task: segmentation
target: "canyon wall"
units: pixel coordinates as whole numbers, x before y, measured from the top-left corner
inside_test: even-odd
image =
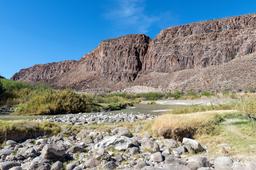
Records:
[[[247,15],[236,17],[189,24],[181,26],[171,27],[160,32],[155,39],[151,39],[147,36],[142,34],[128,35],[117,38],[104,41],[94,50],[90,53],[86,55],[78,61],[69,61],[40,65],[36,65],[30,68],[24,69],[14,75],[12,79],[30,82],[41,82],[49,84],[55,87],[69,87],[77,90],[106,89],[110,91],[123,89],[127,87],[138,85],[144,85],[158,88],[176,90],[174,89],[189,90],[201,90],[208,89],[216,91],[222,89],[239,90],[230,85],[221,82],[219,86],[207,83],[202,86],[203,77],[207,77],[208,72],[202,70],[214,67],[219,68],[221,65],[222,72],[216,72],[216,74],[225,74],[225,70],[222,66],[236,59],[237,61],[244,56],[254,53],[256,50],[256,15]],[[229,74],[231,83],[235,84],[238,79],[234,79],[235,76],[240,77],[239,81],[248,75],[249,70],[252,66],[247,68],[242,60],[243,66],[239,67],[243,71],[232,72],[235,74]],[[194,75],[198,75],[194,85],[190,85],[192,89],[186,88],[180,88]],[[205,74],[199,74],[195,71],[205,72]],[[232,69],[229,63],[228,70]],[[246,89],[247,85],[240,88]],[[183,78],[178,79],[182,74]],[[247,88],[255,88],[251,86]],[[243,72],[244,69],[248,71]]]

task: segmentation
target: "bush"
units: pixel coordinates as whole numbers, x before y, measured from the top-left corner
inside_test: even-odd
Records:
[[[89,112],[95,110],[94,105],[96,107],[93,103],[91,98],[84,95],[80,95],[74,92],[68,90],[64,90],[58,91],[50,89],[46,90],[39,89],[34,91],[30,94],[29,94],[25,100],[27,99],[27,101],[24,101],[17,106],[16,114],[35,114],[39,115],[44,114],[59,114],[70,113]]]
[[[182,97],[184,94],[185,93],[178,91],[174,91],[176,92],[171,92],[167,93],[167,97],[170,98],[178,99]]]
[[[2,83],[0,81],[0,97],[2,95],[4,91]]]
[[[156,100],[164,98],[166,96],[162,93],[152,92],[148,93],[141,93],[136,95],[137,97],[142,98],[145,100]]]

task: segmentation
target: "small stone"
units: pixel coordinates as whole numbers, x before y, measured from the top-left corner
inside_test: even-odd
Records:
[[[110,161],[106,163],[103,167],[103,169],[108,170],[112,170],[116,168],[117,166],[115,162],[114,161]]]
[[[177,141],[176,141],[173,139],[164,139],[163,142],[166,147],[170,149],[170,148],[174,148],[178,147],[178,145]]]
[[[85,162],[85,166],[88,168],[92,168],[97,167],[100,163],[100,161],[98,159],[93,158],[89,159],[89,160]]]
[[[10,170],[22,170],[22,167],[18,166],[16,166],[9,169]]]
[[[128,152],[132,155],[138,154],[140,152],[138,147],[131,147],[133,148],[128,148]]]
[[[158,144],[154,141],[149,139],[150,140],[143,139],[141,142],[141,150],[144,152],[152,152],[150,153],[159,152],[160,150],[160,148]]]
[[[119,136],[109,136],[111,137],[107,137],[100,142],[95,145],[95,149],[102,148],[114,147],[114,149],[121,151],[123,151],[129,148],[130,147],[134,146],[136,142],[134,141],[130,138],[123,136],[117,137]]]
[[[173,154],[178,157],[183,154],[184,154],[186,150],[184,146],[181,146],[173,150]]]
[[[246,170],[255,170],[256,168],[256,163],[253,161],[248,161],[250,162],[245,162],[244,165]]]
[[[185,165],[177,163],[173,163],[175,164],[167,164],[163,166],[162,170],[192,170],[190,168]]]
[[[233,160],[230,158],[226,156],[223,156],[215,158],[214,163],[214,168],[218,170],[231,170],[233,165]]]
[[[116,128],[113,130],[113,134],[115,135],[122,136],[130,137],[129,138],[133,136],[131,132],[126,128],[122,127],[118,127],[120,128]]]
[[[164,161],[164,159],[161,153],[159,152],[155,152],[157,153],[153,153],[150,157],[150,160],[154,162],[160,162]]]
[[[69,153],[73,153],[82,152],[85,150],[83,146],[77,145],[72,146],[71,148],[69,148],[67,152]]]
[[[197,156],[193,156],[193,157],[188,158],[187,165],[191,170],[197,170],[199,168],[204,167],[208,167],[209,165],[209,163],[206,157]]]
[[[147,165],[145,161],[143,159],[139,159],[136,164],[135,167],[135,169],[141,169]]]
[[[13,150],[11,149],[5,148],[7,149],[1,149],[0,152],[0,156],[6,156],[11,154],[12,152],[13,154]]]
[[[59,161],[55,162],[53,165],[52,163],[51,170],[59,170],[63,169],[63,163]]]
[[[77,162],[72,162],[68,164],[67,163],[66,170],[72,170],[77,166]]]
[[[7,145],[14,146],[18,143],[16,141],[12,140],[8,140],[4,143]]]

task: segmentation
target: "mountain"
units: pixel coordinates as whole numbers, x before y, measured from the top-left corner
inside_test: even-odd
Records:
[[[52,86],[59,88],[67,87],[82,91],[109,91],[125,89],[140,86],[152,87],[163,90],[202,91],[208,90],[213,91],[219,91],[228,90],[237,91],[252,90],[256,89],[256,75],[254,69],[256,65],[256,32],[256,14],[248,15],[196,23],[173,27],[162,30],[154,39],[142,34],[128,35],[103,41],[91,53],[87,54],[78,61],[68,61],[37,65],[26,69],[22,69],[12,77],[12,79],[34,83],[39,82],[46,83]]]

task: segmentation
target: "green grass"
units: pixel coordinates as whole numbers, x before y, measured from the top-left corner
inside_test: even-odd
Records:
[[[241,111],[243,113],[256,118],[256,96],[252,95],[253,96],[246,96],[241,98],[239,104],[237,106],[237,110]]]
[[[237,155],[240,157],[246,156],[246,157],[250,156],[254,156],[256,153],[256,133],[255,122],[251,121],[244,121],[244,117],[241,122],[237,122],[233,124],[228,125],[224,124],[220,124],[217,128],[215,128],[217,133],[214,133],[197,135],[196,138],[198,140],[202,143],[208,146],[208,153],[211,155],[217,155],[221,154],[232,155]],[[223,149],[220,144],[228,144],[230,147],[227,149]]]
[[[1,83],[3,84],[4,92],[0,97],[0,105],[6,105],[15,108],[15,114],[22,115],[44,115],[61,114],[70,113],[89,112],[105,110],[118,110],[124,108],[129,105],[133,105],[133,102],[129,99],[119,96],[97,95],[83,94],[79,94],[74,92],[70,90],[56,90],[46,86],[40,85],[32,85],[25,83],[13,81],[11,80],[1,79]]]
[[[61,130],[60,126],[54,123],[44,122],[40,123],[28,121],[6,121],[0,120],[0,142],[7,140],[23,141],[30,138],[34,138],[39,136],[46,135],[56,134],[60,132]]]
[[[197,112],[202,112],[214,110],[231,110],[235,109],[235,103],[231,103],[233,104],[228,104],[212,105],[194,105],[190,106],[176,107],[172,109],[169,113],[172,114],[183,114]]]
[[[106,94],[109,96],[118,96],[126,98],[136,100],[134,99],[141,100],[150,100],[155,101],[153,100],[168,99],[194,99],[204,97],[209,97],[217,95],[211,92],[203,91],[205,92],[195,92],[191,91],[184,93],[186,92],[176,91],[170,91],[168,92],[158,92],[140,93],[116,93]]]

